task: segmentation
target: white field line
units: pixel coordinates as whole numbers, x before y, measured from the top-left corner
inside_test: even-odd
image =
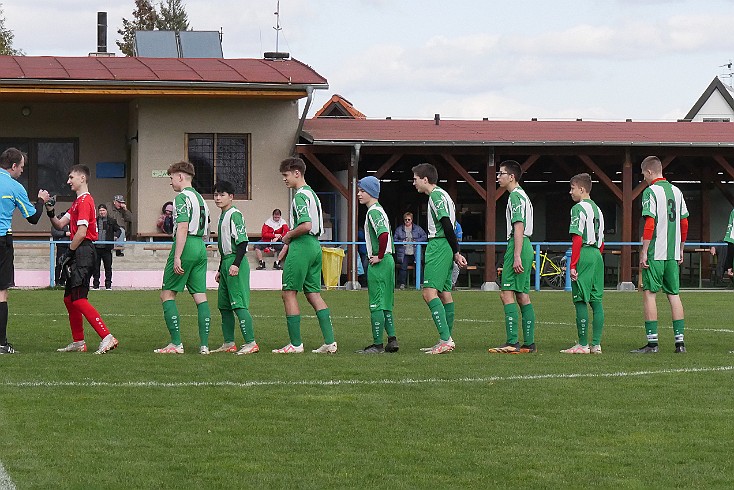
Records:
[[[569,379],[608,378],[641,377],[663,375],[734,371],[734,366],[719,366],[715,367],[666,369],[625,372],[591,373],[570,373],[500,376],[447,378],[413,378],[366,380],[354,379],[308,380],[282,381],[275,380],[267,381],[247,381],[243,382],[227,381],[199,382],[194,381],[186,382],[132,381],[125,382],[85,381],[38,381],[0,382],[0,387],[29,388],[87,387],[92,388],[183,388],[197,387],[211,388],[252,388],[278,386],[313,386],[317,387],[340,386],[410,385],[461,383],[474,383],[478,384],[502,382]]]
[[[5,469],[0,461],[0,490],[15,490],[16,488],[10,476]]]

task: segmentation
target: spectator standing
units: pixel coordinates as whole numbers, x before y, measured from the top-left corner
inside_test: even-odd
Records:
[[[69,244],[71,236],[68,223],[63,229],[59,230],[53,227],[51,229],[51,234],[54,241],[60,242],[56,244],[55,279],[55,283],[60,286],[64,286],[67,278],[62,265],[62,260],[69,248]],[[58,215],[59,220],[60,219],[69,212],[67,210]]]
[[[126,202],[123,195],[115,195],[113,199],[113,207],[110,209],[108,214],[110,218],[116,221],[121,230],[119,238],[119,242],[124,242],[132,228],[132,224],[133,216],[131,211],[127,209]],[[124,252],[121,250],[116,250],[116,256],[124,256]]]
[[[105,290],[112,290],[112,256],[113,244],[104,244],[98,242],[113,241],[119,237],[121,230],[117,222],[109,218],[107,208],[105,204],[98,205],[97,225],[98,233],[98,239],[95,244],[96,254],[97,255],[93,274],[93,290],[99,290],[100,286],[101,264],[104,264],[105,274]]]
[[[420,226],[414,223],[412,213],[406,212],[403,216],[403,223],[395,228],[394,238],[395,242],[427,242],[427,234]],[[415,251],[417,247],[413,244],[407,244],[405,245],[396,245],[396,257],[400,265],[398,277],[398,285],[400,289],[404,289],[407,277],[407,269],[410,264],[416,264]]]
[[[277,270],[282,270],[282,261],[287,253],[287,246],[282,243],[283,236],[289,231],[288,223],[282,217],[281,209],[273,209],[272,217],[265,221],[261,230],[261,242],[271,242],[268,244],[261,244],[253,245],[258,263],[256,270],[265,270],[265,263],[263,259],[263,251],[268,252],[272,250],[276,258],[273,268]]]
[[[174,230],[173,213],[173,201],[168,201],[163,205],[161,210],[161,214],[158,219],[156,225],[159,232],[164,233],[168,235],[172,235]]]
[[[27,191],[17,180],[22,174],[26,160],[25,154],[15,148],[9,148],[0,155],[0,208],[0,354],[11,354],[15,353],[13,346],[8,342],[6,336],[8,317],[8,289],[14,285],[14,254],[11,225],[14,210],[18,208],[24,218],[32,224],[37,224],[42,213],[44,203],[50,199],[49,192],[39,189],[37,201],[35,205],[29,201]]]

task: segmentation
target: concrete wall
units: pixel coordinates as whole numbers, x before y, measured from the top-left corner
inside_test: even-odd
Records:
[[[90,190],[97,203],[109,202],[114,194],[126,194],[126,179],[96,179],[95,164],[99,162],[124,162],[127,157],[126,137],[128,124],[127,103],[3,103],[0,107],[0,126],[3,138],[79,138],[79,163],[89,166],[92,172]],[[18,231],[42,231],[51,229],[48,221],[45,217],[35,226],[31,225],[16,212],[13,219],[13,230]],[[30,200],[35,203],[38,189],[28,189]],[[64,210],[72,203],[68,200],[58,203],[57,210]],[[21,111],[22,107],[28,107],[32,110],[30,116],[22,116]]]
[[[167,177],[152,177],[154,171],[165,171],[170,164],[186,158],[186,133],[246,133],[251,135],[251,199],[234,203],[244,214],[249,234],[259,234],[262,225],[276,207],[283,210],[284,216],[288,216],[289,203],[287,190],[278,171],[279,162],[289,156],[295,137],[299,118],[297,102],[285,100],[242,100],[190,99],[174,100],[140,99],[130,105],[131,120],[130,130],[137,124],[138,140],[133,146],[133,166],[136,177],[132,187],[131,208],[136,215],[137,223],[135,229],[139,232],[156,232],[155,223],[163,203],[176,197]],[[212,217],[212,228],[215,229],[220,213],[211,199],[208,203]]]

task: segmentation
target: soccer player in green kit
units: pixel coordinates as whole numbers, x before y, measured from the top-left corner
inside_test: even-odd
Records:
[[[455,312],[454,304],[451,292],[452,288],[451,278],[454,261],[462,268],[466,267],[467,261],[459,252],[459,245],[454,232],[456,220],[454,203],[448,193],[437,185],[438,173],[435,167],[428,163],[422,163],[412,168],[414,185],[418,192],[428,195],[428,243],[426,250],[422,296],[429,308],[440,338],[438,343],[432,347],[423,349],[428,354],[441,354],[453,351],[455,346],[452,336]]]
[[[588,172],[573,176],[570,180],[570,195],[576,204],[572,207],[569,232],[572,236],[572,252],[570,266],[570,274],[572,290],[572,298],[576,311],[576,321],[579,343],[559,352],[569,354],[601,354],[601,340],[604,322],[604,314],[602,303],[604,280],[604,265],[601,253],[604,242],[604,218],[602,212],[590,197],[592,181]],[[593,318],[592,346],[588,345],[588,309],[587,304],[591,306]]]
[[[306,164],[299,158],[289,158],[281,162],[279,170],[287,187],[295,192],[291,208],[291,222],[294,227],[283,236],[282,241],[289,246],[283,269],[282,292],[290,343],[281,348],[271,351],[278,354],[288,354],[303,353],[304,349],[301,338],[300,325],[301,316],[297,296],[298,291],[302,290],[315,311],[324,340],[324,344],[311,352],[321,354],[332,354],[337,352],[337,344],[334,338],[333,328],[329,308],[321,296],[322,253],[318,238],[323,233],[323,215],[320,201],[316,194],[305,182]]]
[[[384,352],[397,352],[399,347],[395,331],[393,315],[395,280],[395,262],[393,256],[394,248],[389,219],[386,213],[378,201],[380,190],[380,181],[371,175],[358,181],[358,188],[357,197],[360,203],[368,207],[364,228],[367,253],[369,260],[367,270],[370,316],[374,343],[357,352],[364,354],[378,354]],[[388,335],[387,346],[383,347],[383,334],[386,330]]]
[[[519,183],[522,174],[522,170],[519,163],[513,160],[508,160],[501,163],[497,178],[499,186],[509,192],[506,213],[508,246],[505,253],[502,273],[501,298],[504,307],[506,334],[506,342],[500,346],[488,349],[488,353],[498,353],[515,354],[536,352],[534,336],[535,326],[535,312],[529,296],[533,251],[529,238],[533,231],[533,209],[531,201]],[[518,323],[519,316],[517,303],[522,314],[523,346],[518,343]]]
[[[640,267],[643,285],[643,302],[647,343],[644,347],[630,351],[637,354],[658,353],[658,324],[656,294],[661,288],[666,294],[671,308],[673,329],[675,340],[675,353],[685,353],[684,336],[684,310],[679,294],[679,267],[683,259],[683,250],[688,231],[688,211],[681,190],[664,179],[662,172],[662,164],[658,157],[648,156],[643,160],[641,167],[644,179],[648,186],[642,193],[642,215],[645,220],[642,251],[640,253]]]
[[[206,284],[207,262],[206,248],[203,237],[208,234],[209,220],[209,210],[203,198],[192,186],[192,180],[195,174],[194,166],[190,162],[183,161],[170,165],[168,172],[171,187],[179,194],[175,197],[173,218],[175,225],[174,242],[164,270],[161,298],[165,321],[171,337],[171,342],[166,346],[153,351],[159,354],[184,354],[184,347],[181,341],[179,323],[180,317],[175,301],[177,293],[187,288],[192,296],[197,306],[201,354],[209,354],[208,341],[211,314],[206,295]]]
[[[222,318],[223,346],[210,352],[235,352],[240,356],[259,352],[259,347],[255,341],[252,316],[249,311],[250,295],[250,275],[249,264],[241,265],[247,250],[248,238],[243,214],[233,205],[235,194],[234,185],[227,181],[219,181],[214,188],[214,200],[221,213],[218,225],[218,246],[220,257],[220,263],[214,279],[219,283],[218,294],[218,305]],[[236,347],[234,322],[235,314],[239,320],[239,324],[245,343],[238,352]]]

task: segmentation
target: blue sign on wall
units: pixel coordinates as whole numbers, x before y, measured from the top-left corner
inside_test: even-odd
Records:
[[[96,178],[125,178],[125,162],[97,162],[96,165]]]

